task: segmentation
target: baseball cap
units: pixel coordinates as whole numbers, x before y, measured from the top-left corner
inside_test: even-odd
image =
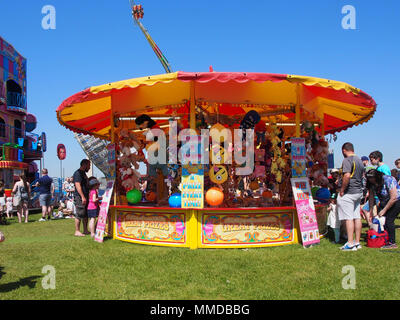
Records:
[[[339,172],[339,170],[335,168],[331,170],[331,173]]]
[[[89,181],[89,186],[94,186],[92,185],[100,184],[98,180],[97,179],[93,179]]]
[[[362,156],[361,159],[363,161],[369,161],[369,158],[366,156]]]

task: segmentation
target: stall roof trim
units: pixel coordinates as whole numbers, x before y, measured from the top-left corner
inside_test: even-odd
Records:
[[[218,103],[238,108],[223,108],[229,112],[239,115],[247,111],[242,105],[261,111],[264,106],[278,107],[294,105],[299,102],[305,115],[311,114],[325,123],[325,133],[334,133],[363,123],[371,119],[376,110],[376,104],[371,96],[359,89],[343,82],[313,77],[279,74],[236,72],[176,72],[171,73],[125,80],[91,87],[75,94],[63,101],[56,111],[58,120],[62,125],[75,132],[90,134],[103,139],[110,139],[110,122],[112,115],[147,113],[151,116],[171,116],[174,110],[180,112],[186,112],[185,104],[190,100],[190,94],[194,91],[197,103]],[[286,121],[293,121],[293,112],[284,115]]]

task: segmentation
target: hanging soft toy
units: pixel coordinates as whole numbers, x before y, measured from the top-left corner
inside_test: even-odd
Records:
[[[270,134],[270,138],[272,145],[271,149],[273,156],[271,167],[271,172],[275,177],[276,183],[281,183],[283,176],[283,172],[286,166],[286,163],[282,157],[282,147],[283,131],[276,126],[276,124],[272,124],[270,127],[271,131]]]

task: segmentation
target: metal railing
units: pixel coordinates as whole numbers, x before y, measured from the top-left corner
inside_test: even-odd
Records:
[[[23,95],[17,92],[14,92],[11,91],[7,92],[7,106],[12,107],[16,107],[25,109],[25,100]]]

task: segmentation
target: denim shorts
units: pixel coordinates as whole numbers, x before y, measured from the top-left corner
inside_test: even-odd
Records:
[[[88,218],[97,218],[98,216],[98,214],[99,210],[97,209],[89,209],[87,210]]]
[[[40,206],[50,206],[51,204],[51,194],[40,194],[39,199]]]

